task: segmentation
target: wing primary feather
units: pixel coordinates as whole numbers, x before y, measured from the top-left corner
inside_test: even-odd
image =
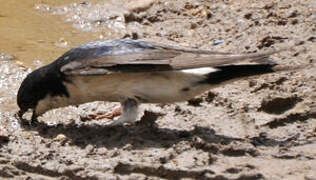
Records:
[[[182,57],[178,56],[172,60],[171,65],[174,69],[178,70],[185,69],[193,68],[208,67],[213,67],[228,64],[236,63],[244,61],[250,61],[259,62],[263,59],[267,59],[270,55],[286,50],[287,49],[282,49],[278,50],[271,50],[263,52],[256,53],[242,54],[227,54],[205,55],[200,55],[195,57],[185,56]]]

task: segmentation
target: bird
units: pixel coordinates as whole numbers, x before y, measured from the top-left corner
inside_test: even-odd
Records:
[[[17,96],[17,103],[20,108],[16,115],[21,118],[28,110],[32,110],[32,118],[31,123],[36,123],[37,117],[52,109],[73,105],[78,105],[89,102],[97,101],[120,102],[121,106],[119,112],[120,116],[115,119],[111,125],[121,125],[136,122],[140,103],[171,103],[187,101],[211,89],[245,77],[276,72],[277,64],[269,56],[283,50],[269,50],[262,52],[236,54],[169,45],[161,43],[142,40],[122,39],[111,39],[109,40],[99,40],[80,45],[68,51],[51,63],[41,67],[28,74],[21,84]]]

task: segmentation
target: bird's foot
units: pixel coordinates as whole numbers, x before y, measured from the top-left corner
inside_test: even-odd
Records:
[[[119,116],[121,117],[117,117],[113,118],[113,122],[108,125],[108,126],[112,127],[117,126],[123,126],[125,123],[130,124],[131,124],[136,120],[132,119],[131,119],[125,116],[125,117],[123,116]]]
[[[115,108],[111,113],[101,114],[92,114],[88,115],[89,118],[98,120],[106,118],[107,119],[113,119],[118,116],[121,115],[121,108],[122,110],[121,106],[119,106]]]
[[[138,106],[138,102],[136,100],[132,99],[126,99],[125,101],[121,102],[122,112],[121,116],[116,118],[109,126],[119,126],[124,124],[125,123],[131,123],[136,121],[137,117]]]

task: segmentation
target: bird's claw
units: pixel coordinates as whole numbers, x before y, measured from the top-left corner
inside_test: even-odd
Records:
[[[107,119],[114,119],[116,117],[121,115],[121,107],[116,107],[113,111],[113,112],[105,114],[92,114],[88,115],[89,118],[98,120],[106,118]]]

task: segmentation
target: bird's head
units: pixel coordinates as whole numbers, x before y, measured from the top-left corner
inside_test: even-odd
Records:
[[[42,114],[48,110],[53,108],[51,103],[49,100],[50,97],[60,96],[64,95],[68,96],[68,92],[63,84],[63,80],[57,70],[56,72],[55,66],[45,66],[30,73],[23,81],[18,91],[17,99],[17,103],[20,109],[18,113],[19,117],[22,117],[24,113],[30,109],[34,112],[32,118],[36,118],[37,116]],[[45,101],[45,104],[40,102]]]

